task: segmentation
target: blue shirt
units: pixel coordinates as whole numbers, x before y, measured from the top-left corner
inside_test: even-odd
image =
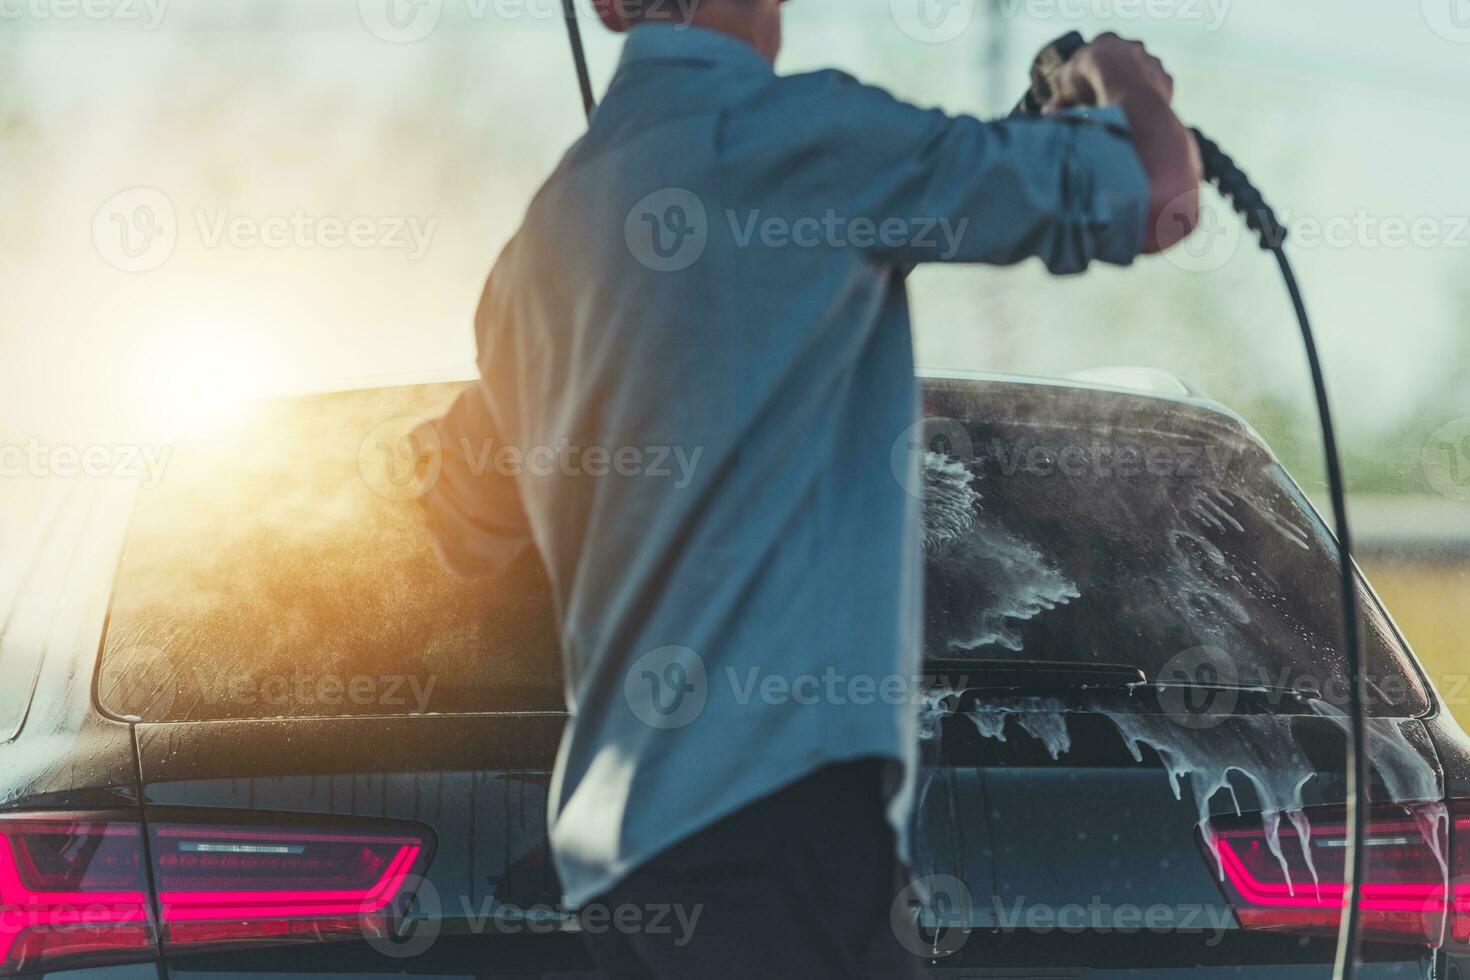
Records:
[[[834,71],[783,77],[742,41],[707,30],[646,25],[631,32],[615,77],[590,126],[541,189],[489,278],[475,322],[483,384],[469,390],[438,425],[444,465],[423,504],[442,557],[465,574],[490,575],[534,543],[546,565],[559,611],[570,714],[551,791],[551,842],[569,906],[586,904],[667,847],[827,764],[866,756],[891,759],[890,816],[903,843],[912,791],[921,623],[920,499],[912,428],[918,416],[905,273],[920,261],[1011,263],[1038,256],[1054,273],[1078,273],[1094,260],[1128,264],[1141,249],[1148,188],[1122,115],[1107,110],[1053,119],[991,123],[919,109]]]

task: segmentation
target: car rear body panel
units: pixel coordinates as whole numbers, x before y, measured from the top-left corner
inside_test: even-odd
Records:
[[[964,714],[944,718],[941,737],[925,746],[927,764],[921,773],[916,831],[916,874],[960,880],[975,932],[943,963],[1006,960],[1013,966],[1062,969],[1108,964],[1153,976],[1178,958],[1188,964],[1229,963],[1234,976],[1263,975],[1290,964],[1321,969],[1332,960],[1332,942],[1244,933],[1222,889],[1218,865],[1200,830],[1199,810],[1190,775],[1146,744],[1135,756],[1115,719],[1103,713],[1076,712],[1055,718],[1068,734],[1062,748],[1039,737],[1012,716],[1000,732],[984,736]],[[1291,720],[1304,756],[1319,761],[1298,805],[1309,810],[1343,800],[1342,729],[1330,720],[1303,714]],[[1233,769],[1242,759],[1218,759],[1222,772],[1204,780],[1207,786],[1224,777],[1230,790],[1210,797],[1207,811],[1216,818],[1260,812],[1256,780],[1298,782],[1299,771]],[[1400,742],[1401,750],[1415,753],[1430,786],[1439,768],[1420,721],[1395,723],[1413,734]],[[1423,949],[1380,945],[1369,948],[1370,957],[1408,968],[1424,959]],[[1375,770],[1375,799],[1391,798],[1388,786]],[[952,889],[943,896],[953,907],[956,895]],[[945,921],[937,911],[928,921]]]

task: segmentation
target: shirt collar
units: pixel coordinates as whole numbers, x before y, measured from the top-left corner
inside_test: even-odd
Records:
[[[619,63],[620,70],[636,62],[662,61],[701,62],[713,67],[774,74],[774,67],[751,46],[725,33],[694,26],[646,24],[633,28],[628,34]]]

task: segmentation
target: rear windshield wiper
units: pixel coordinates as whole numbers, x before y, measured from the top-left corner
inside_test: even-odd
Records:
[[[1026,695],[1060,694],[1092,689],[1129,690],[1149,683],[1142,668],[1121,664],[1023,660],[1009,661],[956,658],[931,658],[926,663],[925,672],[940,685],[953,692],[1008,693]]]
[[[1147,689],[1159,690],[1170,689],[1214,693],[1231,693],[1310,701],[1323,699],[1319,691],[1302,688],[1281,688],[1211,682],[1195,679],[1173,682],[1149,678],[1142,668],[1125,664],[1026,660],[984,660],[952,657],[928,659],[925,673],[938,685],[956,694],[982,696],[1009,695],[1030,696],[1063,695],[1089,690],[1112,691],[1132,694]]]

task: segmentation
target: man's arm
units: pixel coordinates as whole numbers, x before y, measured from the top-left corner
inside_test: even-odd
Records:
[[[481,383],[477,382],[461,393],[443,418],[421,424],[413,433],[422,483],[426,488],[419,500],[438,555],[447,567],[461,575],[479,577],[496,575],[534,543],[515,477],[495,467],[496,454],[502,449]]]
[[[928,262],[1013,264],[1035,256],[1056,274],[1079,273],[1095,261],[1126,265],[1143,252],[1179,241],[1193,225],[1191,174],[1198,174],[1198,160],[1186,131],[1159,97],[1150,57],[1119,39],[1103,39],[1076,55],[1083,61],[1070,75],[1072,100],[1047,117],[990,122],[921,109],[833,72],[792,80],[818,89],[805,98],[781,100],[746,119],[733,113],[727,131],[733,149],[757,169],[781,175],[779,196],[770,201],[770,210],[830,209],[849,222],[862,220],[909,234],[881,234],[879,242],[857,246],[876,260],[904,266]],[[1188,227],[1159,228],[1165,213],[1181,215]],[[1183,195],[1172,210],[1161,205]]]

